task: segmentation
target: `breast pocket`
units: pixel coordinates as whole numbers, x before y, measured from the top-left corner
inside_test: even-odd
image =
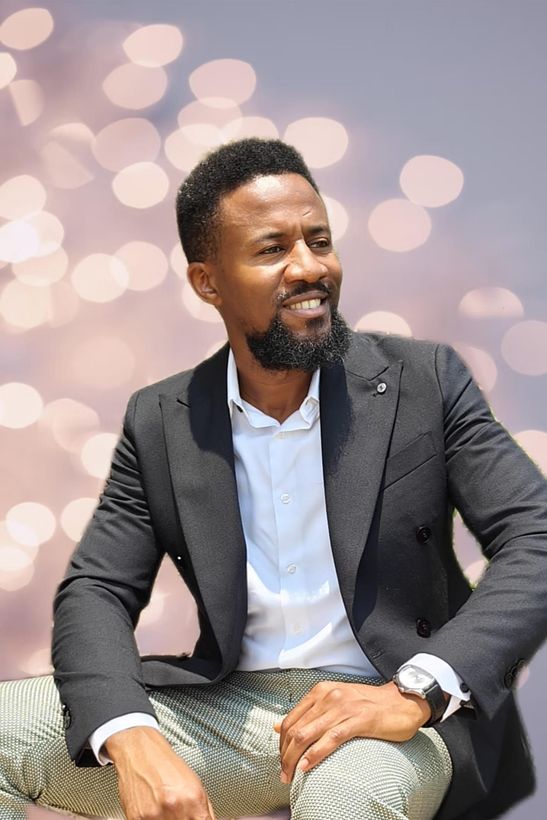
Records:
[[[422,434],[400,450],[390,456],[387,461],[386,466],[384,484],[385,489],[413,471],[434,457],[437,453],[432,433],[429,431]]]

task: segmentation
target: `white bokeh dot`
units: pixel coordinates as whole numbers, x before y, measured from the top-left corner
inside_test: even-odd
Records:
[[[117,434],[103,432],[94,435],[87,439],[82,448],[80,456],[83,467],[87,473],[96,478],[105,479],[109,472],[112,455],[118,439]]]
[[[43,409],[43,400],[38,390],[30,385],[17,382],[11,382],[0,385],[0,425],[13,429],[18,429],[26,427],[36,422],[39,418]]]
[[[323,168],[334,164],[340,160],[346,153],[349,141],[348,133],[342,123],[326,117],[308,117],[293,122],[286,129],[283,137],[284,141],[296,147],[302,154],[307,164],[312,168]]]
[[[412,331],[410,326],[406,320],[401,316],[393,312],[385,311],[374,311],[365,314],[357,321],[354,327],[355,331],[390,333],[407,337],[412,336]]]
[[[512,369],[524,375],[537,376],[547,373],[547,322],[532,320],[526,320],[513,325],[503,336],[501,347],[503,358]]]
[[[417,204],[429,208],[443,206],[456,199],[460,194],[463,187],[464,177],[460,168],[453,162],[443,157],[432,155],[418,155],[407,161],[400,174],[400,185],[403,192],[408,199]]]
[[[405,199],[393,198],[382,202],[374,208],[370,215],[368,223],[369,232],[377,245],[386,250],[394,252],[407,252],[425,244],[431,232],[431,220],[428,213],[420,206]]]

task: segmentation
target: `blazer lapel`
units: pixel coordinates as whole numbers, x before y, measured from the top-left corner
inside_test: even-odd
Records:
[[[187,547],[206,611],[225,662],[234,665],[237,660],[247,612],[246,551],[240,516],[235,476],[231,426],[226,395],[227,345],[219,353],[196,368],[187,389],[175,398],[164,394],[160,398],[170,472],[176,501]]]
[[[354,337],[352,346],[343,365],[322,370],[320,386],[322,450],[327,513],[332,549],[341,591],[349,617],[353,621],[357,574],[372,521],[384,468],[397,408],[402,361],[388,362],[369,337]]]

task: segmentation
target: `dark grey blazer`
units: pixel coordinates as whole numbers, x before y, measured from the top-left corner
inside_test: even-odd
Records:
[[[540,473],[493,416],[461,360],[449,346],[374,334],[355,335],[344,363],[321,372],[320,394],[324,476],[330,536],[341,591],[352,628],[371,661],[387,679],[416,652],[427,651],[444,659],[459,673],[473,694],[474,710],[462,709],[439,727],[454,761],[453,783],[438,818],[491,818],[534,789],[530,756],[510,689],[523,662],[529,660],[547,633],[547,491]],[[80,766],[96,762],[86,745],[90,732],[109,719],[131,711],[152,712],[146,687],[218,681],[236,668],[246,616],[246,558],[235,480],[230,420],[226,400],[227,346],[196,368],[140,390],[131,397],[105,491],[55,597],[54,673],[64,706],[69,752]],[[159,564],[167,552],[198,603],[201,634],[192,656],[139,658],[132,633],[141,610],[147,604]],[[472,594],[453,553],[452,536],[454,506],[479,541],[490,564],[478,588]]]

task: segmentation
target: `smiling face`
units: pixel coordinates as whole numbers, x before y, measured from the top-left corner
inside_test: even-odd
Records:
[[[258,177],[224,196],[221,202],[216,258],[196,265],[193,276],[190,265],[189,275],[198,294],[217,307],[223,318],[234,353],[248,348],[263,366],[279,369],[298,368],[298,361],[275,363],[277,354],[269,361],[267,351],[272,345],[296,352],[332,344],[332,337],[342,321],[337,312],[342,274],[340,264],[333,247],[325,206],[321,198],[302,176],[291,173]],[[300,369],[314,369],[317,364],[312,356],[311,365]],[[260,359],[266,348],[266,359]]]

